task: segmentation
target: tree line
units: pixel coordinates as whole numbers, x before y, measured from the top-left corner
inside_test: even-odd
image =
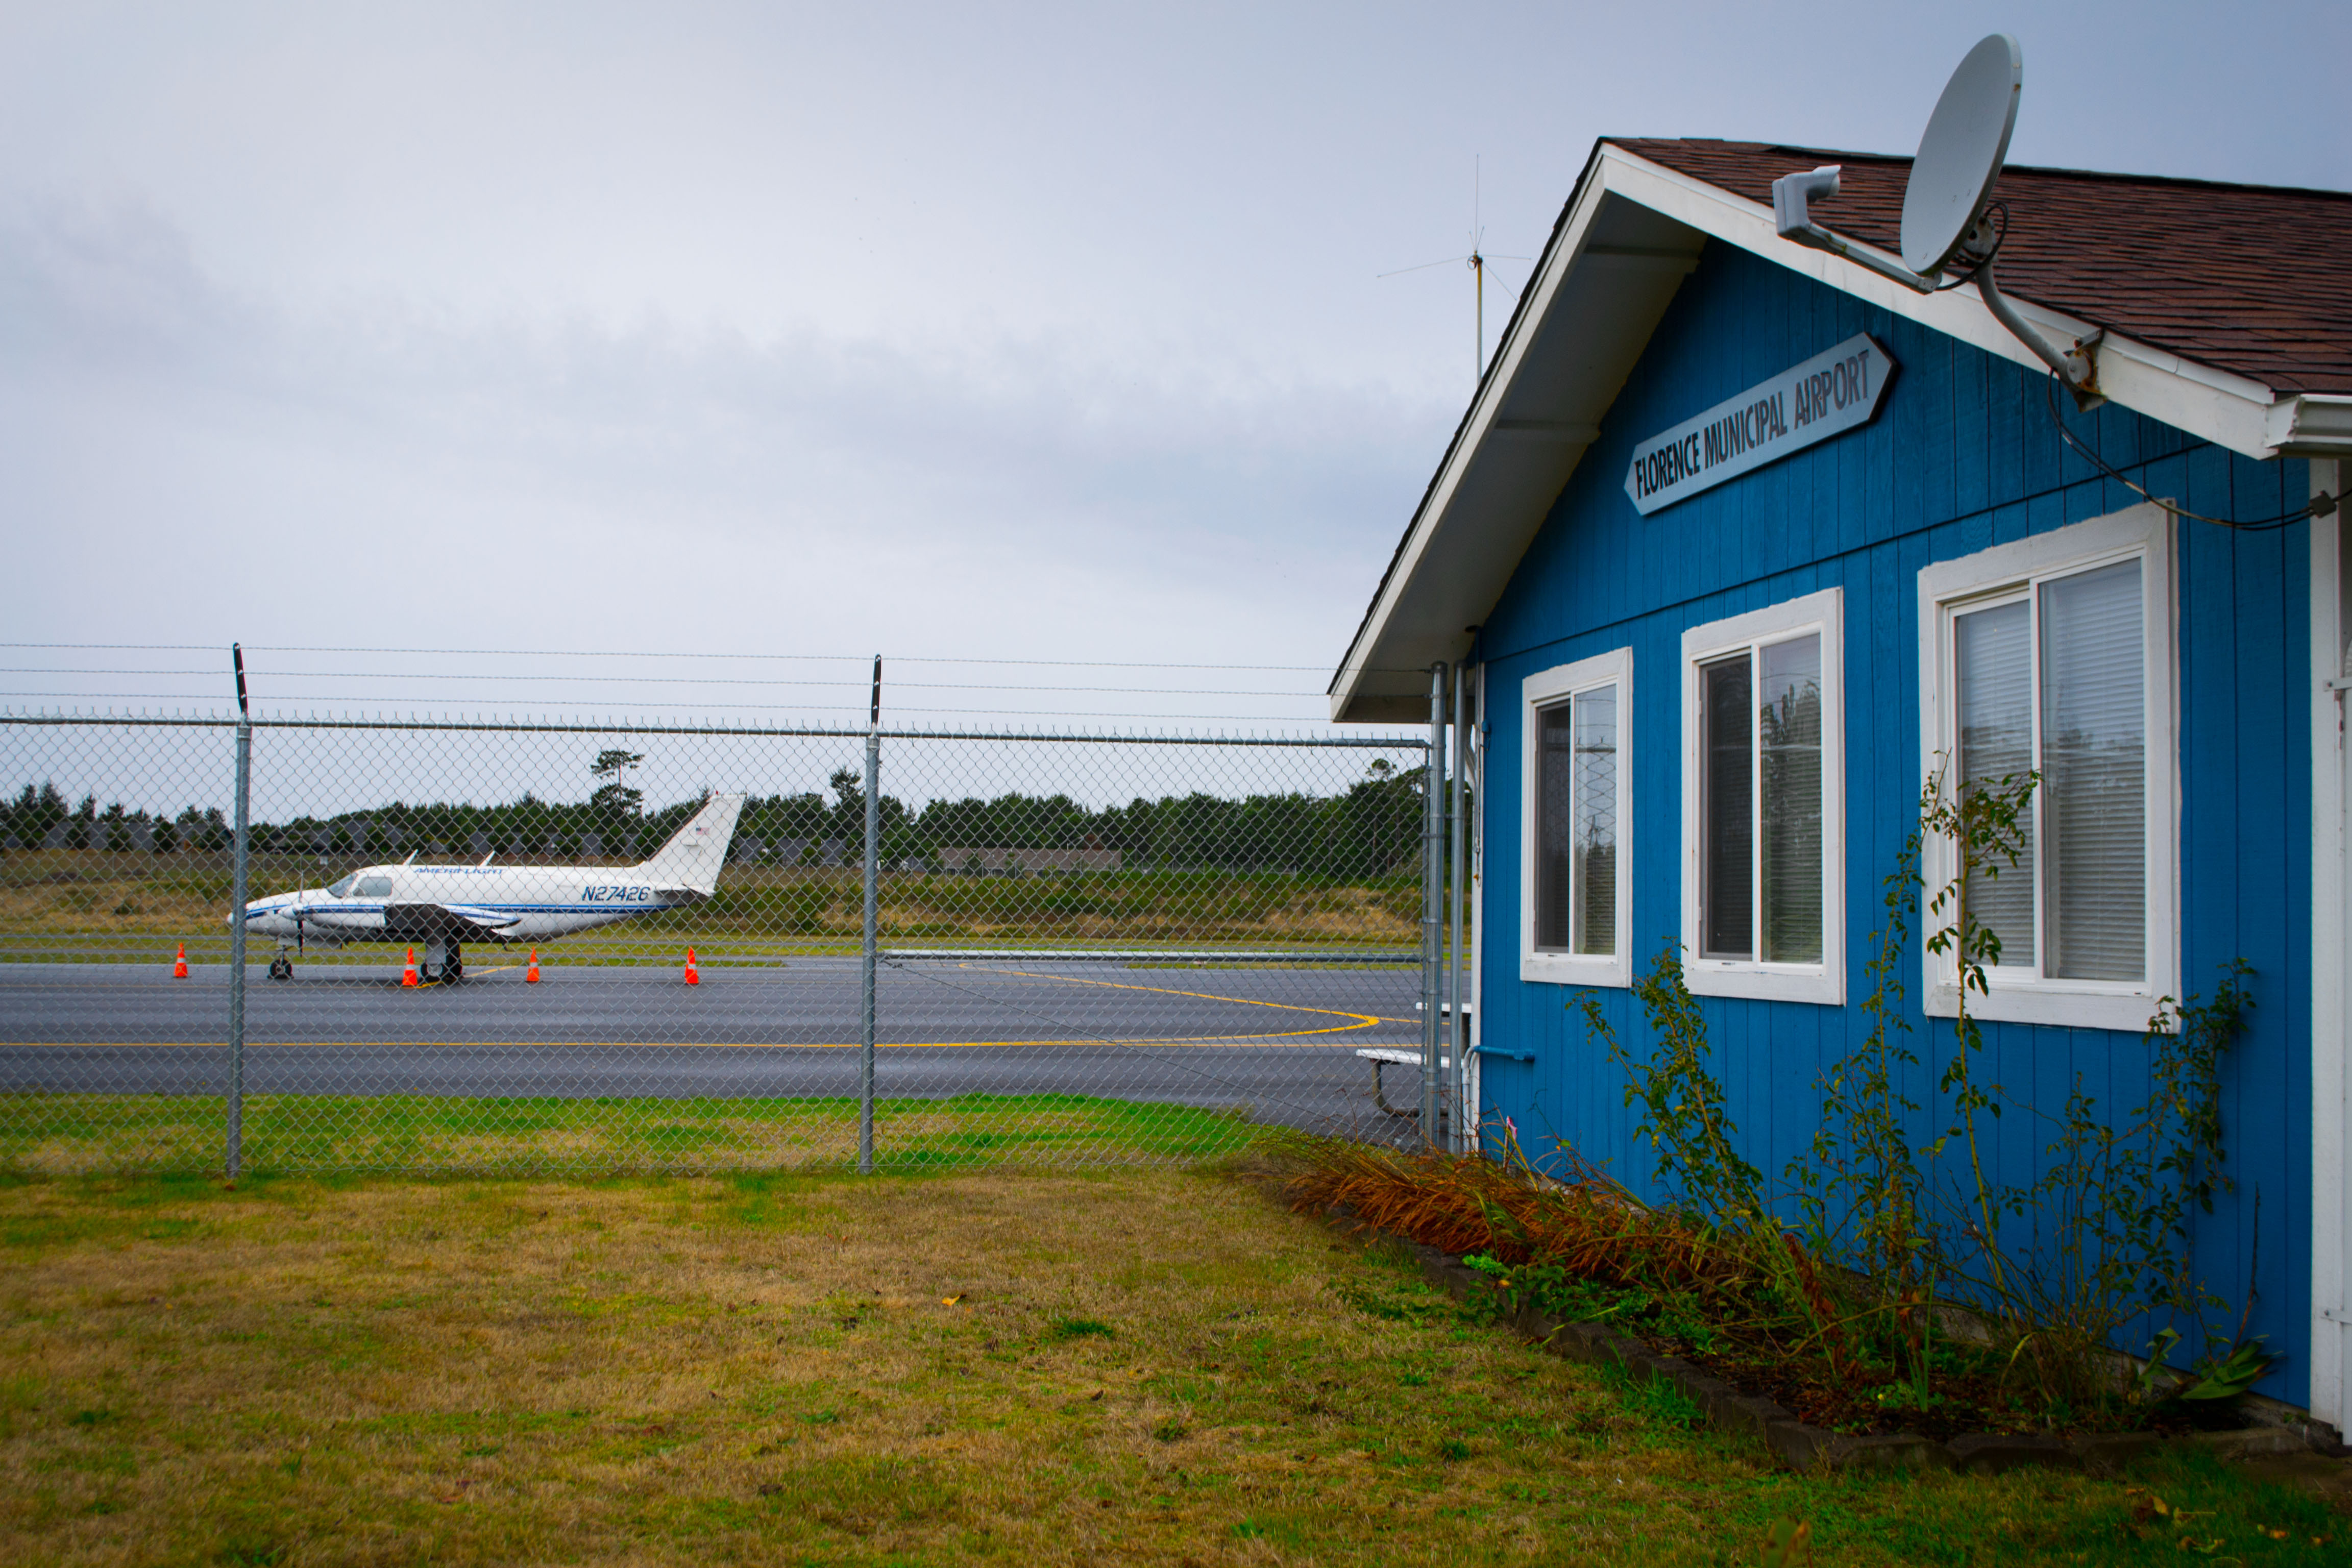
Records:
[[[916,808],[887,794],[877,801],[880,856],[887,866],[954,871],[948,851],[981,849],[1087,849],[1116,851],[1126,868],[1276,870],[1314,877],[1362,879],[1411,869],[1421,851],[1423,775],[1379,759],[1346,790],[1328,796],[1295,792],[1228,797],[1196,792],[1095,808],[1062,794],[935,800]],[[603,782],[587,802],[545,802],[530,794],[505,805],[394,803],[330,816],[303,816],[250,826],[255,853],[320,855],[344,862],[411,854],[633,860],[647,858],[700,807],[701,796],[646,810],[641,792],[625,783],[625,769],[642,758],[607,752],[590,772]],[[71,805],[51,782],[0,804],[0,849],[73,848],[164,854],[183,849],[218,854],[229,848],[230,829],[219,808],[187,807],[175,815],[98,805],[93,795]],[[858,860],[865,838],[863,778],[845,768],[828,779],[828,790],[750,797],[738,825],[736,854],[811,866]]]

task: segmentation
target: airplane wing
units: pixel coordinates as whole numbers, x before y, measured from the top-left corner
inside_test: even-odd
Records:
[[[410,934],[428,940],[447,936],[487,935],[519,923],[520,916],[495,910],[454,904],[410,903],[386,905],[384,911],[385,929],[388,934]]]
[[[464,921],[486,931],[495,931],[520,923],[521,916],[494,910],[457,905],[442,905],[443,909],[448,916]]]

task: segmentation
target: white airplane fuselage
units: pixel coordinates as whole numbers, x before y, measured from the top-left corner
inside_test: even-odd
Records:
[[[404,864],[372,866],[324,888],[260,899],[247,905],[247,931],[289,942],[437,941],[454,930],[468,941],[546,942],[638,916],[701,902],[708,895],[693,889],[657,886],[634,868],[510,867]]]
[[[329,886],[252,900],[244,910],[247,932],[289,944],[381,942],[458,945],[467,942],[544,942],[637,916],[703,902],[713,895],[745,796],[715,795],[651,858],[633,867],[604,867],[416,864],[375,865],[350,873]]]

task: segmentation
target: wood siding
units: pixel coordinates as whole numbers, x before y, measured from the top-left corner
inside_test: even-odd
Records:
[[[1631,941],[1637,974],[1676,938],[1682,795],[1679,638],[1683,629],[1835,585],[1844,590],[1847,997],[1858,1000],[1883,906],[1881,885],[1915,819],[1920,773],[1916,575],[1923,565],[2125,509],[2139,500],[2064,449],[2051,426],[2042,378],[1741,251],[1716,245],[1686,283],[1485,626],[1480,641],[1492,707],[1485,855],[1484,1041],[1537,1054],[1532,1065],[1486,1057],[1483,1099],[1535,1146],[1559,1136],[1644,1188],[1653,1157],[1631,1143],[1622,1079],[1587,1039],[1569,987],[1519,981],[1520,680],[1531,672],[1626,646],[1633,649]],[[2254,966],[2252,1026],[2229,1065],[2224,1116],[2235,1193],[2200,1223],[2199,1269],[2236,1308],[2255,1266],[2255,1193],[2262,1227],[2252,1329],[2286,1357],[2263,1390],[2301,1405],[2307,1386],[2310,1217],[2309,740],[2301,695],[2309,626],[2305,525],[2249,534],[2184,521],[2178,531],[2181,959],[2187,989],[2207,994],[2233,956]],[[1622,489],[1633,445],[1862,331],[1884,343],[1901,368],[1876,422],[1643,520]],[[1856,1008],[1717,999],[1704,1002],[1717,1067],[1749,1157],[1775,1181],[1819,1125],[1818,1072],[1865,1032]],[[2215,515],[2269,518],[2308,499],[2305,462],[2255,463],[2112,406],[2082,422],[2105,458],[2158,494]],[[2144,1042],[2136,1033],[1989,1024],[1985,1076],[2043,1108],[2059,1108],[2074,1077],[2107,1107],[2134,1105],[2145,1095]],[[1999,1180],[2031,1180],[2049,1130],[2014,1113],[1999,1123]],[[1919,1015],[1916,941],[1904,976],[1923,1063],[1949,1055],[1950,1027]],[[1630,1044],[1650,1037],[1628,993],[1603,991],[1605,1008]],[[1925,1103],[1933,1081],[1924,1068],[1908,1092]]]

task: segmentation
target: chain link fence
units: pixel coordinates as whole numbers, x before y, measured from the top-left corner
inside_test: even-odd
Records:
[[[0,1162],[21,1170],[686,1170],[1197,1159],[1236,1146],[1266,1122],[1417,1140],[1435,955],[1446,943],[1426,881],[1444,817],[1430,814],[1426,742],[1327,733],[1239,738],[691,725],[254,720],[240,854],[236,721],[0,717]]]

